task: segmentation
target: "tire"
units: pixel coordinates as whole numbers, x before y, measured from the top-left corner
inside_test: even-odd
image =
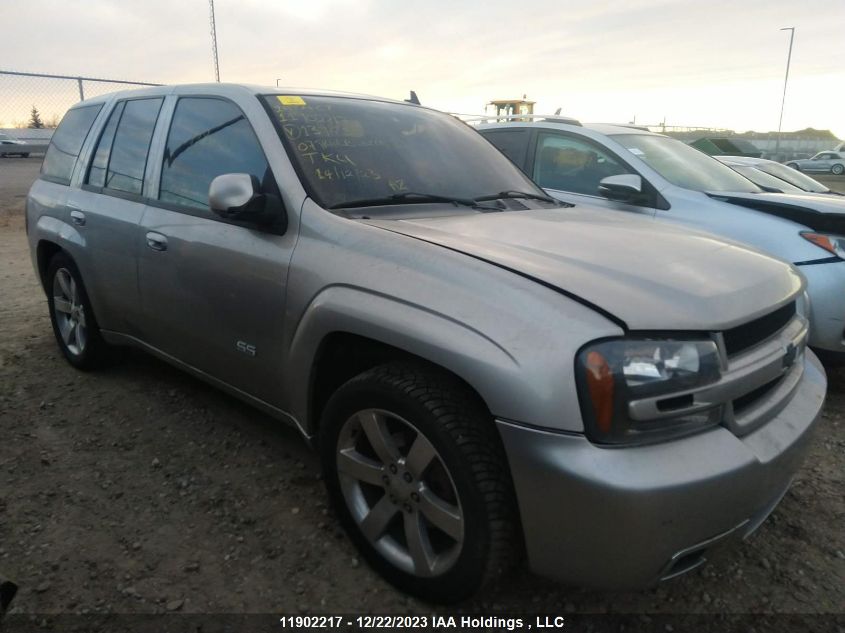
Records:
[[[797,171],[802,171],[797,163],[787,163],[786,166],[793,169]]]
[[[51,259],[47,269],[46,285],[51,322],[58,346],[69,363],[76,368],[82,370],[91,370],[105,365],[110,359],[110,349],[101,336],[100,331],[79,271],[72,259],[63,252],[59,252]]]
[[[842,175],[845,171],[845,167],[841,164],[836,164],[831,167],[831,173],[835,175]]]
[[[487,410],[457,379],[421,364],[393,363],[370,369],[347,382],[332,395],[322,415],[319,438],[323,474],[331,502],[345,530],[370,566],[401,590],[427,601],[448,604],[467,599],[508,572],[518,559],[522,549],[517,507],[502,443]]]
[[[27,158],[31,155],[28,153],[24,153],[20,155],[23,158]]]

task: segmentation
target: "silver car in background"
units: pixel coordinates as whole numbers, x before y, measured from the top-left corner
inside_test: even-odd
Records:
[[[845,197],[766,192],[730,167],[680,141],[639,128],[601,124],[559,123],[549,119],[530,122],[478,123],[478,130],[552,196],[567,202],[597,206],[672,223],[746,244],[797,266],[807,279],[811,306],[811,345],[839,363],[845,358]]]
[[[0,133],[0,157],[11,156],[19,156],[25,158],[29,157],[29,152],[24,148],[19,146],[27,145],[22,141],[15,139],[4,133]]]
[[[787,162],[786,166],[799,171],[814,173],[830,173],[836,175],[841,175],[845,173],[845,153],[836,151],[824,151],[819,153],[808,159],[800,159]]]
[[[212,84],[153,88],[98,97],[71,108],[57,130],[27,201],[27,231],[34,267],[42,282],[57,343],[68,363],[82,370],[103,366],[113,345],[134,345],[211,383],[297,428],[319,450],[325,484],[337,516],[368,563],[397,587],[428,600],[453,603],[476,593],[514,566],[523,551],[537,573],[580,585],[644,587],[700,566],[715,546],[750,535],[777,505],[795,475],[824,401],[827,377],[807,344],[808,324],[803,278],[789,264],[695,231],[551,199],[479,135],[452,117],[417,105],[364,96]]]

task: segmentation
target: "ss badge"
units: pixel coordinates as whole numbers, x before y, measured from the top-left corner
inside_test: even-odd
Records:
[[[252,357],[255,357],[257,353],[256,346],[243,341],[236,341],[236,349],[239,351]]]

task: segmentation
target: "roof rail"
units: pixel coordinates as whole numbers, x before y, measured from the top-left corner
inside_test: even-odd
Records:
[[[559,123],[578,126],[582,125],[578,120],[573,118],[559,115],[531,114],[499,115],[485,115],[454,113],[448,113],[470,124],[505,122],[516,122],[541,120],[552,123]]]

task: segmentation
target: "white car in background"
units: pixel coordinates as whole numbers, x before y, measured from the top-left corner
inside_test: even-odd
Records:
[[[15,139],[4,133],[0,133],[0,157],[10,156],[15,155],[20,156],[25,158],[29,156],[29,152],[22,151],[21,149],[15,146],[27,145],[25,143]]]
[[[569,203],[606,207],[621,212],[634,213],[708,232],[748,245],[795,265],[806,276],[811,306],[811,345],[832,361],[845,362],[845,198],[801,193],[769,193],[718,160],[678,140],[639,127],[583,123],[533,115],[534,121],[486,123],[491,117],[479,117],[474,123],[480,132],[553,197]],[[684,266],[683,262],[666,260],[666,266]],[[654,257],[660,259],[662,254],[655,250]]]
[[[843,196],[843,194],[832,190],[820,182],[801,172],[774,161],[760,158],[733,156],[714,156],[721,162],[729,166],[765,190],[786,193],[797,193],[828,194],[836,196]]]
[[[823,151],[808,159],[792,160],[786,163],[787,166],[796,170],[801,171],[817,173],[830,173],[836,175],[842,175],[845,171],[845,152],[829,151]]]

